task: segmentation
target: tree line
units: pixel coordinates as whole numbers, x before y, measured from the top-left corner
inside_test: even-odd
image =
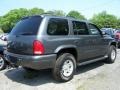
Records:
[[[71,17],[82,20],[87,20],[80,12],[73,10],[66,14],[65,12],[61,10],[57,10],[47,11],[46,12],[42,9],[38,8],[34,8],[30,9],[21,8],[19,9],[15,9],[10,11],[6,14],[4,16],[0,16],[0,29],[4,30],[2,31],[5,32],[10,32],[17,22],[22,18],[27,16],[38,15],[46,13],[47,14],[59,16],[66,16]],[[98,14],[96,14],[89,20],[98,26],[100,28],[106,27],[113,28],[120,28],[120,19],[113,15],[109,14],[105,11],[102,12]]]

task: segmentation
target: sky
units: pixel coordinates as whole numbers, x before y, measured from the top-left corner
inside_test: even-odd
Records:
[[[95,14],[97,14],[103,11],[107,11],[110,14],[116,15],[119,19],[120,17],[120,0],[98,0],[100,1],[96,0],[0,0],[0,16],[2,16],[6,14],[8,12],[13,9],[25,8],[30,9],[35,7],[44,9],[45,11],[54,10],[62,10],[66,13],[67,13],[72,10],[76,10],[78,11],[88,19],[93,18],[91,17]]]

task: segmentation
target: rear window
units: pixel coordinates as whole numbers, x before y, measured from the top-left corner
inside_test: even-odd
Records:
[[[35,16],[37,17],[34,16],[32,17],[30,17],[23,19],[16,24],[16,25],[12,30],[10,34],[13,35],[36,35],[38,32],[39,27],[42,20],[43,19],[39,16]]]

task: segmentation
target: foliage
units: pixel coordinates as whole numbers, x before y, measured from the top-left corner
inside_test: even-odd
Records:
[[[35,15],[39,15],[44,13],[44,10],[42,9],[36,8],[32,8],[34,9],[30,9],[28,12],[29,17],[30,16]]]
[[[116,28],[119,29],[120,29],[120,17],[117,21],[117,23]]]
[[[118,27],[117,23],[118,23],[117,17],[113,15],[105,13],[107,12],[105,11],[102,12],[96,15],[94,15],[92,19],[90,20],[101,28],[105,27],[116,28]]]
[[[0,34],[4,33],[2,29],[0,27]]]
[[[80,15],[82,14],[77,11],[73,11],[75,10],[71,11],[67,14],[67,16],[77,18],[75,19],[80,19],[85,20],[85,17],[82,15]]]
[[[0,22],[0,26],[3,31],[4,29],[4,32],[9,32],[16,23],[17,22],[23,17],[27,16],[28,14],[28,13],[27,9],[26,9],[20,8],[22,9],[16,9],[12,10],[6,14],[6,15],[1,18]]]
[[[49,11],[45,12],[51,15],[61,16],[65,16],[65,13],[61,10],[54,10],[53,11]]]
[[[77,19],[84,20],[86,19],[82,14],[77,11],[73,10],[68,13],[67,15],[61,10],[54,10],[45,12],[44,10],[39,8],[35,8],[29,9],[30,10],[23,8],[19,8],[21,9],[15,9],[10,11],[6,14],[4,16],[0,16],[0,28],[5,32],[10,32],[14,25],[22,18],[26,16],[39,15],[45,13],[52,14],[50,15],[62,16],[66,16],[73,17]],[[117,19],[117,17],[113,15],[107,13],[107,12],[104,11],[98,14],[94,15],[90,21],[91,21],[97,25],[101,28],[104,27],[119,28],[120,28],[120,19]]]
[[[5,15],[0,19],[0,26],[3,31],[4,29],[4,32],[10,32],[14,25],[22,18],[26,16],[38,15],[44,13],[44,10],[43,9],[35,8],[29,10],[22,8],[18,9],[16,9],[12,10]]]

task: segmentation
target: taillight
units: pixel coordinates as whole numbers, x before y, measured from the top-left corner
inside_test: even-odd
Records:
[[[118,39],[119,39],[119,35],[115,35],[115,38]]]
[[[37,54],[41,55],[39,54],[44,54],[44,46],[40,41],[36,40],[33,42],[33,53],[39,55]]]

